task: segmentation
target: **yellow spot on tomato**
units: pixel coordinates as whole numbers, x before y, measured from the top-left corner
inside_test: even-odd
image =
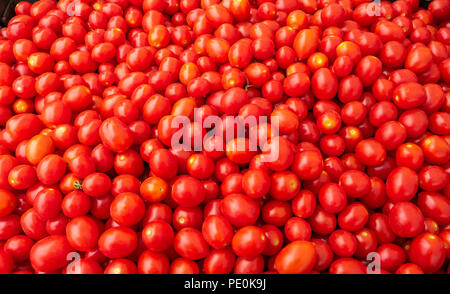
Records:
[[[329,119],[327,119],[324,121],[324,125],[326,128],[330,128],[334,127],[335,124],[333,120]]]
[[[428,145],[432,144],[432,139],[428,138],[429,139],[425,139],[423,143],[424,145]]]
[[[65,132],[66,130],[66,126],[61,126],[57,128],[56,127],[56,132],[61,133]]]

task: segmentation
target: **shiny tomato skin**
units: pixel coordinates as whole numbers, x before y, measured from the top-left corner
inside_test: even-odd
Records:
[[[282,274],[293,274],[310,273],[314,266],[316,259],[316,253],[313,242],[303,241],[294,241],[283,248],[278,254],[275,261],[275,267],[278,272]]]
[[[228,247],[223,249],[212,249],[209,254],[204,260],[204,269],[205,273],[210,274],[229,274],[233,269],[235,263],[236,257],[233,252],[231,248]]]
[[[445,248],[444,243],[438,236],[428,233],[424,233],[414,238],[408,251],[409,259],[414,263],[418,265],[427,273],[433,273],[437,271],[442,265],[445,260]]]
[[[173,200],[180,205],[186,207],[195,207],[203,201],[205,197],[205,192],[203,187],[200,181],[192,177],[188,176],[181,176],[174,182],[172,188],[172,192],[171,190]]]
[[[439,193],[435,192],[422,192],[418,194],[417,204],[418,206],[425,217],[430,217],[438,223],[443,225],[447,224],[450,218],[450,201],[443,195]]]
[[[233,229],[230,223],[225,217],[217,215],[209,215],[204,221],[202,225],[202,233],[204,238],[209,245],[215,249],[219,249],[227,247],[231,242],[233,234]]]
[[[330,213],[337,213],[341,211],[347,204],[347,196],[345,190],[340,186],[334,183],[328,183],[323,186],[320,190],[318,197],[319,203],[324,209],[326,211]]]
[[[407,202],[397,202],[392,208],[389,213],[389,222],[391,228],[395,234],[401,237],[413,237],[424,231],[424,218],[422,213],[419,208],[415,205],[411,203]]]
[[[48,185],[56,184],[63,176],[66,170],[66,164],[63,159],[59,156],[54,154],[49,154],[42,158],[37,166],[36,171],[37,177],[41,183]]]
[[[253,257],[258,255],[262,253],[266,245],[267,241],[264,230],[258,227],[254,226],[246,226],[241,228],[234,234],[231,245],[233,250],[237,256],[244,257]]]
[[[0,190],[1,199],[0,206],[0,216],[3,217],[8,215],[13,212],[16,208],[17,204],[17,200],[14,195],[10,192],[4,189]]]
[[[230,194],[223,199],[221,203],[221,209],[222,213],[234,227],[243,227],[249,225],[253,225],[256,221],[258,217],[260,212],[260,208],[258,204],[252,199],[242,194]]]
[[[57,217],[61,209],[62,201],[62,194],[58,190],[51,188],[46,188],[38,192],[34,200],[33,204],[35,211],[42,220],[48,220]]]
[[[311,29],[302,29],[297,35],[294,41],[293,46],[299,60],[307,58],[310,55],[315,51],[318,45],[319,41],[319,37],[316,31]]]
[[[108,229],[101,234],[98,240],[98,248],[106,257],[115,259],[118,258],[123,258],[128,256],[136,249],[138,245],[138,241],[136,233],[132,229],[125,227],[114,227]]]
[[[107,147],[113,151],[118,152],[122,152],[127,150],[133,143],[133,136],[131,132],[126,125],[117,118],[113,117],[105,120],[100,127],[99,132],[102,143]]]
[[[147,248],[154,252],[161,252],[168,249],[171,245],[174,237],[174,233],[172,227],[168,223],[161,221],[152,221],[154,222],[147,223],[142,232],[142,240]]]
[[[393,170],[389,175],[386,182],[386,191],[389,198],[394,202],[404,201],[408,201],[412,199],[415,195],[418,189],[419,183],[419,178],[416,172],[406,167],[401,167]]]
[[[329,268],[331,274],[365,274],[367,273],[366,268],[366,266],[359,261],[355,259],[351,258],[338,258],[340,259],[336,259],[330,266],[330,270]]]
[[[97,225],[95,221],[91,218],[86,216],[80,216],[75,218],[74,218],[67,224],[66,229],[66,233],[67,239],[70,245],[75,249],[79,251],[87,252],[96,248],[99,234],[99,230]]]
[[[174,243],[174,247],[175,251],[183,257],[188,259],[195,260],[201,259],[207,256],[209,252],[209,247],[202,235],[200,231],[192,228],[184,228],[175,235]]]
[[[331,71],[327,68],[319,68],[313,75],[311,81],[311,88],[314,94],[318,99],[325,100],[329,100],[333,99],[336,95],[338,90],[338,81],[336,75]]]
[[[166,255],[162,253],[154,253],[149,250],[145,250],[140,256],[137,265],[137,270],[139,274],[167,274],[169,271],[169,261]]]
[[[70,252],[74,252],[70,245],[66,237],[62,235],[57,235],[44,238],[35,243],[30,252],[30,260],[31,264],[35,270],[45,272],[50,272],[58,270],[65,266],[65,265],[71,260],[67,258]]]

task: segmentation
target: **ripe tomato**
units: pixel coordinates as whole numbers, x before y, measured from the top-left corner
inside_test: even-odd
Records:
[[[202,235],[198,230],[191,228],[182,228],[176,235],[173,244],[175,251],[180,255],[188,259],[195,260],[201,259],[207,256],[209,252],[209,247]]]
[[[111,218],[120,225],[125,226],[132,226],[136,224],[144,217],[145,211],[145,206],[144,202],[139,195],[130,192],[126,192],[120,194],[116,196],[111,204],[110,208]]]
[[[122,152],[127,150],[133,143],[133,136],[131,132],[127,126],[117,118],[113,117],[105,120],[101,125],[99,131],[100,137],[103,144],[110,149],[115,152]]]
[[[101,234],[98,240],[98,247],[101,252],[107,257],[115,259],[119,258],[123,258],[128,256],[136,249],[138,245],[138,241],[136,233],[131,229],[127,227],[114,227],[106,230]]]
[[[275,261],[275,267],[278,272],[282,274],[293,274],[310,273],[313,268],[316,261],[316,252],[314,244],[312,242],[304,241],[294,241],[283,248],[278,254]]]
[[[73,249],[70,245],[66,237],[62,235],[55,235],[53,236],[49,236],[42,239],[35,243],[31,249],[30,254],[30,261],[32,266],[36,271],[47,272],[52,272],[58,270],[67,265],[70,260],[67,258],[72,251],[73,253]]]
[[[66,231],[67,239],[70,245],[73,248],[79,251],[87,252],[96,248],[99,234],[98,226],[95,221],[91,218],[87,216],[81,216],[74,218],[68,223],[66,227]]]

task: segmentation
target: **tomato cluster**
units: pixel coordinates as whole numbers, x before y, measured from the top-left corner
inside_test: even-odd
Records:
[[[15,8],[16,14],[0,32],[0,273],[105,273],[109,274],[204,273],[367,273],[369,267],[381,273],[450,273],[450,0],[433,0],[426,9],[419,8],[419,0],[378,1],[358,0],[117,0],[39,0],[33,4],[21,1]],[[187,125],[176,126],[179,118],[187,119]]]

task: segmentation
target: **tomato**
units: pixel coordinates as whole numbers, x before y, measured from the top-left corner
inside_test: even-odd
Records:
[[[172,260],[171,266],[169,272],[171,274],[198,274],[199,272],[198,264],[193,261],[183,258],[178,258],[173,261]]]
[[[319,177],[323,169],[323,162],[322,157],[320,153],[314,150],[306,150],[300,152],[296,154],[292,165],[292,169],[296,174],[300,180],[313,180]]]
[[[70,245],[66,237],[62,235],[56,235],[52,236],[49,236],[42,239],[35,243],[31,249],[30,254],[30,261],[32,266],[36,271],[47,272],[57,271],[69,263],[70,259],[68,258],[70,253],[73,252],[73,248]]]
[[[203,180],[209,178],[213,175],[214,171],[214,162],[207,156],[203,154],[192,154],[188,159],[186,166],[188,173],[192,176],[197,178],[198,179]]]
[[[363,204],[359,203],[352,203],[344,208],[338,215],[338,223],[341,228],[348,231],[353,232],[357,231],[361,229],[365,226],[368,221],[369,213],[367,209]]]
[[[11,134],[13,139],[19,141],[25,140],[30,138],[39,133],[43,127],[43,125],[38,116],[30,113],[20,114],[16,115],[10,119],[6,123],[6,130]]]
[[[233,225],[237,227],[241,227],[249,225],[253,225],[256,221],[259,215],[260,209],[257,203],[252,199],[244,195],[240,194],[230,194],[225,197],[222,201],[221,205],[221,209],[222,213],[227,219]]]
[[[265,172],[261,170],[256,169],[254,170],[250,170],[244,174],[242,181],[242,188],[246,195],[252,198],[256,199],[260,198],[264,196],[269,192],[270,188],[269,176]]]
[[[366,56],[362,58],[356,66],[355,72],[357,76],[361,79],[363,85],[366,87],[373,84],[378,77],[379,77],[382,71],[382,63],[377,57],[371,56]]]
[[[345,190],[340,186],[334,183],[328,183],[323,186],[320,190],[318,198],[319,202],[325,211],[332,213],[336,213],[342,210],[346,206],[347,202],[347,198]]]
[[[279,172],[272,174],[271,179],[272,185],[271,183],[270,193],[273,198],[277,200],[284,200],[282,201],[290,200],[297,195],[298,191],[300,190],[301,184],[298,178],[294,173],[285,171],[287,172]]]
[[[12,258],[12,260],[17,261],[24,261],[28,259],[30,251],[34,244],[34,241],[27,237],[23,235],[16,235],[10,238],[9,238],[7,242],[5,242],[4,248],[4,252],[9,254]]]
[[[84,178],[82,185],[82,188],[85,193],[90,196],[95,197],[101,197],[106,195],[110,190],[111,184],[111,180],[105,174],[101,173],[93,173]]]
[[[397,269],[395,273],[398,274],[424,274],[423,270],[417,265],[413,263],[406,263],[397,268]]]
[[[424,218],[422,213],[418,207],[411,203],[407,202],[397,202],[392,208],[389,213],[389,222],[390,226],[395,234],[401,237],[412,237],[416,236],[424,230]]]
[[[99,131],[100,137],[103,144],[110,149],[115,152],[122,152],[127,150],[133,143],[133,136],[131,132],[126,125],[117,118],[113,117],[105,120],[101,125]]]
[[[99,234],[99,230],[97,225],[93,219],[89,217],[85,216],[81,216],[74,218],[67,224],[66,229],[67,240],[72,247],[73,248],[79,251],[87,252],[96,248]]]
[[[188,259],[195,260],[201,259],[207,256],[209,252],[209,247],[202,235],[198,230],[191,228],[184,228],[175,235],[175,238],[173,244],[175,251],[180,255]]]
[[[91,205],[91,201],[89,197],[84,193],[80,191],[75,190],[65,195],[61,204],[61,208],[63,213],[68,217],[72,218],[85,215],[90,211]]]
[[[199,205],[203,201],[205,196],[205,192],[203,187],[200,181],[192,177],[187,176],[180,177],[173,183],[171,195],[174,201],[180,205],[187,207],[193,207]]]
[[[167,181],[166,183],[163,179],[156,177],[151,177],[143,181],[139,189],[140,189],[140,193],[145,200],[152,202],[159,202],[161,201],[167,196],[169,187],[168,186]]]
[[[65,173],[66,169],[66,164],[63,159],[59,156],[54,154],[49,154],[42,158],[37,166],[36,171],[37,178],[44,184],[49,185],[55,184],[62,178]]]
[[[359,231],[355,233],[354,234],[355,237],[357,241],[357,249],[355,253],[355,256],[359,258],[367,258],[367,256],[370,252],[374,252],[376,250],[377,246],[377,239],[375,234],[372,230],[367,228],[364,228]]]
[[[233,234],[233,230],[230,223],[224,217],[217,215],[209,215],[204,221],[202,227],[202,233],[205,240],[210,246],[216,249],[224,248],[230,244],[231,244]]]
[[[173,230],[171,226],[165,222],[161,221],[154,221],[146,224],[142,232],[142,239],[146,247],[153,252],[161,252],[169,248],[172,244],[173,238],[174,238],[174,234]]]
[[[253,257],[258,255],[263,252],[267,241],[265,236],[265,232],[260,228],[253,226],[245,226],[237,231],[233,237],[231,246],[233,250],[238,256],[243,257]]]
[[[450,218],[450,201],[441,194],[434,192],[422,192],[418,194],[417,204],[425,217],[429,217],[436,221],[439,224],[446,224]]]
[[[40,52],[36,52],[28,56],[28,67],[34,72],[38,74],[43,74],[43,73],[51,71],[53,69],[54,63],[53,59],[48,53]]]
[[[337,256],[344,257],[350,257],[356,252],[357,248],[357,241],[355,237],[350,232],[343,230],[336,230],[329,236],[328,241],[329,245],[332,250]]]
[[[424,272],[429,273],[433,273],[442,266],[442,264],[445,260],[445,252],[444,243],[438,236],[428,233],[423,233],[412,240],[408,253],[410,260],[414,263],[418,265],[422,268]]]
[[[408,201],[412,199],[415,195],[418,189],[419,182],[419,178],[416,172],[406,167],[400,167],[393,170],[389,175],[386,182],[386,189],[387,195],[391,201],[395,202],[404,201]],[[406,182],[409,185],[405,185]]]
[[[433,164],[442,164],[448,161],[450,157],[450,146],[445,140],[440,137],[435,135],[432,135],[425,138],[421,143],[421,148],[424,154],[425,159],[428,163]]]
[[[316,203],[316,198],[313,193],[307,190],[301,190],[295,198],[293,199],[292,204],[292,210],[295,215],[299,217],[306,218],[310,217],[314,212],[317,204]]]
[[[134,262],[130,260],[126,259],[116,259],[110,262],[105,269],[104,273],[107,274],[136,274],[137,272],[137,268]]]
[[[275,261],[275,267],[278,272],[282,274],[294,274],[309,273],[313,268],[316,261],[316,252],[314,244],[312,242],[304,241],[294,241],[282,249],[278,254]]]
[[[378,166],[383,163],[386,158],[386,150],[384,146],[378,141],[374,139],[368,139],[359,141],[355,148],[355,153],[359,161],[366,165],[373,166]],[[388,141],[390,145],[393,141]],[[383,130],[380,126],[379,130]]]
[[[316,31],[311,29],[304,29],[299,31],[299,32],[295,38],[293,45],[294,50],[296,51],[297,57],[299,60],[304,59],[313,53],[316,49],[318,45],[319,39],[319,37]]]
[[[28,188],[34,184],[37,178],[36,173],[33,167],[29,165],[18,165],[11,169],[11,170],[8,176],[8,181],[11,186],[15,189],[22,190]]]
[[[13,194],[10,192],[6,190],[0,190],[1,199],[0,206],[0,216],[3,217],[8,215],[14,211],[16,209],[17,201]]]
[[[329,270],[331,274],[366,274],[367,272],[366,267],[364,264],[357,260],[352,258],[339,258],[334,261],[330,266]]]
[[[405,64],[405,68],[410,70],[416,73],[424,72],[426,70],[431,66],[433,58],[432,55],[431,51],[428,47],[422,46],[417,46],[419,47],[411,48],[406,57]]]
[[[329,100],[335,97],[338,90],[338,82],[337,78],[334,73],[327,68],[324,67],[317,70],[313,75],[311,81],[311,88],[314,94],[318,99],[325,100]],[[305,94],[303,93],[297,96]]]
[[[169,261],[166,255],[161,253],[154,253],[149,250],[146,250],[141,254],[139,258],[137,267],[138,273],[143,274],[167,274],[169,271]]]
[[[251,52],[251,40],[247,39],[242,39],[231,45],[228,52],[228,59],[231,65],[236,67],[239,68],[244,68],[248,65],[249,65],[252,57]]]
[[[119,153],[115,156],[114,163],[114,169],[118,175],[129,174],[137,177],[141,176],[144,170],[144,164],[138,153],[132,150],[128,150],[124,152]]]
[[[108,229],[101,234],[98,240],[98,247],[101,252],[107,257],[115,259],[119,258],[123,258],[128,256],[137,248],[138,242],[136,233],[131,229],[127,227],[114,227]]]
[[[145,206],[144,202],[139,195],[128,192],[117,195],[111,204],[110,209],[112,219],[119,224],[125,226],[132,226],[136,224],[144,217],[145,211]]]
[[[311,228],[309,224],[304,220],[300,218],[296,217],[291,217],[286,221],[284,229],[284,234],[285,232],[286,237],[289,241],[306,240],[308,240],[307,241],[311,239]]]
[[[425,90],[423,86],[417,83],[405,83],[398,85],[394,90],[393,97],[394,102],[399,108],[404,109],[409,109],[418,107],[424,103],[426,99],[426,94]]]

